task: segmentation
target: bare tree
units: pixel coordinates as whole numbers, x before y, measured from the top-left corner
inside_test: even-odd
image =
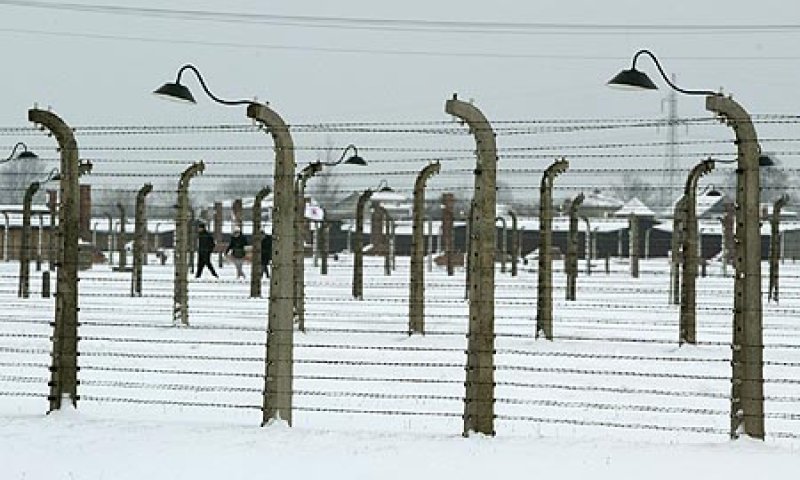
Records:
[[[47,177],[49,172],[45,163],[42,159],[34,158],[36,159],[12,160],[0,165],[0,203],[11,204],[21,204],[23,197],[25,191],[32,182],[37,181],[44,181]]]
[[[796,175],[786,171],[783,167],[783,162],[773,154],[762,154],[759,161],[761,196],[761,202],[771,204],[784,194],[789,195],[790,201],[795,201],[798,199],[795,192]],[[726,194],[732,198],[735,197],[736,179],[736,173],[735,169],[731,169],[725,176],[722,188]]]
[[[652,184],[645,181],[642,177],[635,173],[630,172],[624,174],[620,183],[611,189],[617,197],[626,202],[634,198],[637,198],[646,204],[651,205],[657,202],[657,189]]]
[[[334,169],[328,168],[324,168],[308,182],[306,189],[306,193],[316,199],[322,208],[326,209],[333,206],[343,196],[341,186]],[[318,154],[317,161],[324,163],[332,163],[339,160],[340,152],[335,146],[331,137],[326,137],[324,151]]]

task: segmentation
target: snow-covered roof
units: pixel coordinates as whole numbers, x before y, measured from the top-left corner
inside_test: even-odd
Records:
[[[640,200],[634,197],[626,203],[618,210],[614,212],[614,216],[625,217],[632,215],[639,217],[655,217],[655,213]]]
[[[21,214],[23,210],[22,204],[0,204],[0,212],[5,212],[10,213],[15,212]],[[47,206],[43,204],[31,204],[31,214],[42,214],[49,213],[49,210]]]
[[[589,227],[593,232],[604,233],[614,232],[627,229],[629,227],[627,219],[617,218],[589,218]],[[518,220],[518,228],[522,230],[531,231],[536,231],[540,230],[540,223],[539,218],[529,218],[522,218]],[[569,231],[569,217],[565,216],[554,217],[552,223],[552,232],[565,232]],[[578,231],[586,231],[586,223],[582,218],[578,223]]]
[[[376,191],[371,194],[370,201],[385,203],[407,203],[408,199],[405,195],[392,191]]]
[[[614,197],[604,195],[598,191],[594,191],[585,196],[581,206],[583,208],[598,208],[611,209],[623,207],[624,202]]]
[[[721,222],[715,219],[703,220],[698,220],[698,230],[701,234],[708,235],[722,235],[723,231]],[[782,221],[779,225],[779,232],[796,231],[800,231],[800,221]],[[662,232],[672,233],[673,229],[673,221],[668,221],[654,225],[653,228]],[[771,226],[770,222],[762,222],[760,229],[760,236],[771,236]]]

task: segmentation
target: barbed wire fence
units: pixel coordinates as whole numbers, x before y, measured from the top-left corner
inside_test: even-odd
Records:
[[[579,302],[560,301],[566,284],[564,268],[556,261],[553,281],[555,342],[535,341],[536,262],[523,265],[519,276],[496,275],[496,415],[498,434],[563,434],[577,428],[589,432],[621,431],[627,437],[658,432],[668,435],[729,435],[732,279],[715,265],[698,284],[698,343],[692,347],[677,348],[677,306],[668,304],[667,257],[653,254],[634,281],[629,274],[627,238],[613,228],[592,274],[578,277]],[[437,267],[426,274],[426,334],[408,337],[408,265],[402,255],[389,276],[379,258],[367,257],[363,301],[350,299],[351,257],[343,251],[324,276],[307,260],[306,265],[306,333],[295,337],[294,386],[296,424],[307,426],[375,425],[372,429],[460,432],[463,412],[467,306],[462,269],[452,278]],[[114,414],[192,419],[214,417],[252,424],[261,416],[265,358],[266,300],[248,297],[246,286],[224,274],[221,282],[198,281],[189,286],[191,328],[175,328],[171,322],[173,276],[169,266],[152,261],[145,267],[143,297],[129,298],[129,276],[100,264],[80,273],[80,407]],[[219,182],[250,179],[249,166],[270,172],[270,146],[240,144],[192,145],[198,135],[257,133],[252,125],[201,125],[188,127],[75,127],[82,155],[97,168],[89,178],[93,193],[133,197],[143,182],[172,186],[155,189],[147,202],[173,204],[178,172],[189,164],[183,159],[215,152],[219,157],[230,155],[216,171],[214,160],[191,193],[225,201],[241,193]],[[7,307],[0,317],[0,398],[42,411],[47,394],[53,300],[37,298],[44,285],[32,284],[33,299],[17,299],[14,262],[6,256],[0,264],[0,292]],[[500,147],[499,173],[517,180],[504,188],[533,206],[545,163],[561,155],[587,162],[568,171],[573,180],[555,188],[560,199],[609,185],[609,179],[664,170],[595,164],[661,158],[664,141],[580,141],[571,136],[568,142]],[[784,254],[781,303],[764,306],[765,403],[768,438],[799,439],[797,407],[800,402],[800,332],[792,320],[800,313],[800,269]],[[391,170],[332,172],[339,180],[374,184],[374,177],[387,178],[398,193],[410,195],[413,177],[428,161],[442,160],[442,171],[426,190],[432,199],[451,192],[468,201],[474,157],[467,138],[453,147],[409,147],[382,140],[360,149],[377,157],[372,161]],[[591,119],[492,122],[499,136],[514,140],[595,132],[623,132],[665,125],[661,119]],[[466,130],[450,122],[312,124],[291,126],[292,133],[365,135],[466,136]],[[680,142],[683,154],[693,162],[710,156],[729,157],[736,152],[730,140],[707,138]],[[800,155],[799,138],[777,135],[762,137],[763,146],[786,160]],[[758,126],[795,125],[800,118],[787,115],[753,115]],[[669,251],[669,235],[653,236],[648,247],[654,252]],[[33,136],[32,129],[5,128],[0,136]],[[317,154],[331,147],[301,143],[296,150]],[[765,191],[794,194],[790,184],[764,186]],[[685,119],[685,123],[699,128],[714,123],[714,118]],[[117,199],[94,203],[96,211],[113,210]],[[640,191],[676,188],[655,180]],[[171,144],[142,145],[154,137],[175,140]],[[783,164],[773,169],[793,177],[798,170]],[[521,242],[525,254],[533,254],[536,239]],[[31,150],[52,153],[52,146],[31,143]],[[596,219],[595,224],[614,224],[614,219]]]

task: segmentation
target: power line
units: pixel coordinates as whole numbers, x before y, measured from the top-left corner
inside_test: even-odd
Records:
[[[281,15],[249,12],[245,13],[222,11],[136,7],[52,2],[29,0],[0,0],[1,5],[54,10],[141,17],[243,24],[263,24],[312,28],[326,28],[355,30],[402,31],[469,34],[573,34],[577,33],[596,34],[601,33],[624,34],[636,32],[682,34],[698,34],[788,32],[800,32],[800,24],[731,24],[727,25],[713,24],[611,24],[593,23],[457,21],[451,20],[403,19],[356,17]]]

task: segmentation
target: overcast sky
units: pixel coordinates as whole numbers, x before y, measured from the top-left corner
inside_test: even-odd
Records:
[[[647,2],[628,0],[499,0],[484,2],[469,0],[407,0],[395,3],[364,0],[211,1],[193,0],[112,2],[108,0],[42,1],[0,1],[0,31],[4,67],[0,82],[0,127],[27,126],[26,112],[32,105],[49,106],[71,125],[166,125],[246,123],[244,108],[222,107],[205,98],[194,78],[184,78],[200,104],[191,108],[157,100],[149,93],[164,82],[173,80],[180,65],[191,62],[202,71],[211,89],[224,99],[253,98],[267,102],[290,123],[370,121],[393,122],[447,120],[443,103],[453,93],[474,101],[490,120],[630,118],[663,116],[662,99],[666,93],[634,94],[609,90],[604,83],[621,69],[629,67],[633,52],[644,47],[654,51],[683,88],[712,89],[725,88],[752,113],[794,113],[800,111],[798,45],[800,10],[798,4],[784,0],[742,1]],[[375,147],[423,142],[430,146],[432,139],[391,139],[334,134],[296,139],[297,144],[315,145],[356,143]],[[168,9],[171,13],[117,15],[101,8],[99,12],[75,11],[75,4],[118,7]],[[681,115],[706,116],[702,98],[679,97]],[[673,29],[669,26],[765,26],[756,30]],[[334,22],[320,17],[393,21],[409,21],[376,28],[372,22]],[[499,140],[502,145],[536,145],[538,138]],[[512,33],[496,31],[504,23],[533,24]],[[644,58],[639,66],[662,86],[652,63]],[[470,138],[432,140],[470,148]],[[177,15],[180,10],[205,11],[211,15]],[[16,139],[4,136],[0,146],[10,148]],[[651,131],[648,138],[663,139],[664,132]],[[260,14],[247,19],[222,14]],[[730,138],[730,130],[719,127],[721,138]],[[291,21],[280,16],[314,17]],[[299,165],[314,158],[298,155]],[[448,26],[429,22],[464,22]]]

